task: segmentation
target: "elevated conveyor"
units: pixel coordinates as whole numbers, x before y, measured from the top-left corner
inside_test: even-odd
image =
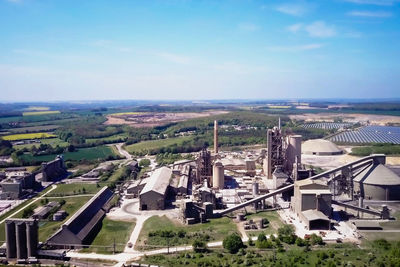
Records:
[[[347,168],[351,168],[351,171],[356,171],[374,162],[384,163],[385,159],[385,155],[379,154],[377,155],[373,155],[369,156],[356,160],[352,162],[316,175],[312,177],[308,178],[314,180],[329,176],[330,175]],[[276,195],[290,190],[294,188],[294,184],[292,184],[287,186],[268,193],[232,207],[224,210],[215,212],[214,215],[217,216],[221,216],[237,210],[249,205],[251,205],[265,199],[272,197]],[[335,179],[333,177],[330,181]]]

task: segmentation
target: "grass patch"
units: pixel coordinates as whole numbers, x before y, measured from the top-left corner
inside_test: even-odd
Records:
[[[40,111],[36,111],[22,112],[23,116],[29,116],[42,115],[59,114],[62,112],[58,111],[49,111],[44,110]]]
[[[171,138],[155,140],[145,141],[138,143],[126,146],[125,148],[128,152],[132,154],[135,153],[140,153],[148,151],[153,149],[157,149],[174,145],[179,145],[183,142],[194,138],[190,136],[185,136],[183,137]]]
[[[140,249],[150,249],[161,246],[167,246],[169,242],[169,246],[175,246],[187,244],[191,244],[195,238],[204,239],[207,242],[222,240],[225,236],[238,231],[236,226],[231,219],[225,217],[211,220],[207,223],[190,225],[185,225],[171,220],[165,216],[160,217],[158,216],[153,216],[147,220],[144,224],[138,240],[137,247]],[[174,237],[170,238],[163,237],[159,235],[152,235],[157,231],[171,231],[176,234]]]
[[[26,140],[31,139],[41,139],[52,138],[56,137],[56,135],[43,132],[38,132],[40,133],[33,133],[19,134],[15,134],[2,136],[2,139],[10,141]]]
[[[246,215],[247,220],[253,219],[251,220],[256,221],[257,221],[261,219],[268,219],[269,222],[268,227],[262,230],[246,230],[247,234],[256,236],[260,233],[264,233],[267,235],[269,235],[277,233],[277,230],[283,223],[279,215],[276,211],[263,211],[257,213]]]
[[[107,217],[102,220],[102,227],[101,229],[91,244],[91,247],[83,249],[82,252],[90,252],[101,253],[106,254],[113,253],[113,246],[115,241],[115,248],[117,253],[123,252],[125,246],[128,241],[131,234],[135,226],[135,222],[116,221],[107,218]]]
[[[57,185],[57,188],[47,195],[48,197],[61,196],[67,196],[85,194],[95,194],[102,188],[99,186],[96,185],[98,184],[92,184],[76,183],[74,184],[61,184]]]

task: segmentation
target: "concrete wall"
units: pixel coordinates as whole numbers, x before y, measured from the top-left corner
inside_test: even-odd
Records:
[[[140,202],[140,210],[161,210],[165,209],[165,195],[162,195],[154,191],[149,191],[139,196]]]

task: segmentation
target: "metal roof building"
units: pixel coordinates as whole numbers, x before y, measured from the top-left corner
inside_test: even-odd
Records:
[[[316,155],[338,155],[343,154],[343,151],[335,145],[335,144],[328,140],[320,139],[312,139],[314,140],[309,140],[304,142],[302,145],[302,152],[303,154]]]
[[[366,199],[383,200],[385,201],[390,200],[400,200],[400,177],[394,172],[384,165],[382,164],[372,164],[359,173],[355,175],[353,180],[354,184],[354,193],[357,194]]]
[[[165,200],[167,192],[168,187],[172,176],[172,170],[167,167],[162,167],[156,170],[155,170],[144,187],[139,196],[140,200],[140,210],[157,210],[165,208]]]
[[[105,186],[62,225],[58,231],[47,240],[47,244],[57,247],[69,247],[73,248],[75,247],[80,248],[90,240],[98,229],[101,221],[109,208],[109,203],[114,193],[106,186]]]

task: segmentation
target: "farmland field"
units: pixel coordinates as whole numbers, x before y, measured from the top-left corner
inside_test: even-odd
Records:
[[[52,138],[56,137],[56,135],[43,132],[38,132],[40,133],[35,133],[19,134],[15,134],[2,136],[2,137],[4,140],[13,141],[23,140],[32,139],[41,139]]]
[[[87,159],[85,160],[94,160],[98,159],[103,160],[110,156],[116,156],[115,150],[108,146],[97,146],[99,147],[86,148],[82,148],[75,152],[67,152],[63,154],[65,160],[71,160],[75,161]],[[44,162],[53,160],[56,156],[55,154],[45,155],[34,156],[31,154],[25,154],[21,156],[22,160],[29,162]]]
[[[42,115],[58,114],[62,113],[59,111],[31,111],[27,112],[23,112],[23,116],[27,116]]]
[[[6,130],[14,134],[21,133],[29,133],[40,132],[44,132],[53,131],[60,127],[61,126],[55,125],[46,125],[42,126],[33,126],[29,127],[11,128]]]
[[[22,149],[25,148],[29,149],[34,146],[38,147],[41,144],[47,144],[52,146],[53,147],[57,146],[57,145],[61,147],[66,147],[68,146],[68,142],[66,142],[58,138],[51,138],[47,139],[42,139],[41,138],[40,143],[34,143],[28,144],[14,145],[14,148],[18,149]]]

